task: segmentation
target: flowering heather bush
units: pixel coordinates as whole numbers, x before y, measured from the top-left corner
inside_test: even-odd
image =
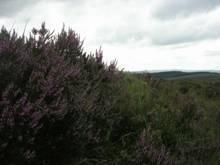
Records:
[[[140,164],[144,162],[146,163],[148,162],[149,164],[164,165],[174,164],[174,163],[170,156],[168,151],[166,151],[166,149],[163,145],[162,147],[158,149],[155,144],[154,140],[151,134],[149,128],[148,130],[144,129],[140,136],[140,138],[138,142],[138,146],[136,154],[136,162],[139,161],[139,165]]]
[[[117,83],[115,83],[119,75],[114,63],[108,66],[103,63],[102,58],[102,50],[98,51],[94,54],[87,54],[83,51],[82,44],[78,35],[70,29],[68,31],[62,30],[60,34],[54,35],[42,24],[41,29],[33,29],[29,37],[19,36],[14,32],[9,32],[4,28],[1,29],[0,36],[0,130],[0,160],[1,164],[65,164],[70,161],[78,161],[85,155],[93,155],[98,153],[92,150],[92,146],[100,144],[104,141],[103,137],[107,130],[111,125],[111,117],[107,121],[105,116],[113,116],[113,109],[116,99],[113,93],[117,88]]]

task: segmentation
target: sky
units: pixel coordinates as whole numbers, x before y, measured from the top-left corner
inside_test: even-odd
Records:
[[[59,32],[64,24],[66,28],[71,27],[75,32],[80,34],[82,40],[84,40],[84,48],[88,53],[93,52],[101,47],[104,53],[104,59],[106,63],[116,60],[119,68],[127,71],[178,70],[220,70],[220,0],[0,0],[0,26],[5,26],[9,29],[14,28],[19,32],[23,32],[25,25],[27,33],[34,27],[40,27],[42,22],[46,22],[46,26],[52,30]]]

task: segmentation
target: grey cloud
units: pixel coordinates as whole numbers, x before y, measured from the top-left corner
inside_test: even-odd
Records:
[[[123,43],[134,42],[138,42],[144,39],[145,35],[144,36],[143,32],[125,32],[121,33],[123,32],[117,33],[117,32],[109,36],[104,36],[104,35],[99,38],[100,41],[107,43],[115,44],[116,43]]]
[[[24,9],[26,8],[30,8],[30,11],[31,13],[31,9],[35,4],[36,6],[39,2],[43,2],[45,0],[0,0],[0,18],[3,17],[12,17],[16,15],[16,14],[20,12]],[[85,0],[48,0],[45,2],[57,2],[70,3],[72,5],[77,5],[81,4],[85,2]]]
[[[141,29],[135,28],[130,28],[132,27],[126,28],[123,26],[122,26],[115,29],[107,28],[108,27],[101,29],[97,30],[96,35],[96,41],[111,44],[129,43],[130,42],[139,42],[145,39],[146,35],[146,32]]]
[[[206,51],[206,56],[211,56],[220,57],[220,50],[210,50]]]
[[[216,29],[215,31],[204,33],[197,33],[189,32],[189,34],[181,34],[181,32],[177,35],[168,35],[170,36],[164,35],[159,36],[157,35],[151,35],[151,40],[154,45],[173,45],[178,44],[189,43],[193,42],[206,40],[211,39],[219,39],[220,37],[220,30]]]
[[[172,45],[179,44],[196,42],[205,40],[209,40],[220,39],[220,21],[218,21],[218,19],[217,15],[218,15],[220,11],[217,12],[213,14],[205,15],[201,17],[190,17],[190,19],[181,19],[163,22],[164,21],[159,21],[152,27],[150,32],[149,33],[149,37],[151,38],[152,44],[157,45]]]
[[[214,9],[220,5],[220,0],[165,0],[161,2],[160,3],[155,9],[152,13],[152,15],[160,19],[169,19],[177,17],[188,16],[195,13],[203,12],[207,12]]]
[[[38,2],[39,1],[29,0],[0,0],[0,18],[3,17],[9,17],[13,16],[25,8],[30,6],[35,4],[34,3]]]
[[[47,1],[61,2],[65,3],[74,4],[75,6],[78,5],[85,3],[87,0],[49,0]]]

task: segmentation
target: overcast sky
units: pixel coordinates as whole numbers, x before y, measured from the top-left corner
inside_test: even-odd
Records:
[[[220,70],[220,0],[0,0],[0,25],[4,25],[9,28],[14,28],[21,32],[27,23],[27,32],[34,26],[38,28],[44,20],[47,26],[52,30],[54,29],[58,32],[61,28],[63,24],[74,29],[85,40],[84,48],[89,52],[93,52],[101,46],[104,52],[104,58],[106,62],[116,59],[119,67],[129,71],[152,70]]]

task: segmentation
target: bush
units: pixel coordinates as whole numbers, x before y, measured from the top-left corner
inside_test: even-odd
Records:
[[[64,164],[74,160],[76,161],[88,155],[98,154],[91,149],[88,149],[94,145],[101,145],[105,139],[103,138],[112,124],[111,116],[114,116],[113,108],[117,99],[113,92],[118,88],[116,81],[119,77],[119,72],[113,63],[108,66],[103,63],[102,58],[102,51],[100,50],[94,54],[86,54],[83,50],[79,35],[70,29],[66,32],[64,28],[58,35],[54,35],[42,24],[41,29],[33,29],[29,37],[19,36],[14,32],[9,32],[3,27],[0,33],[0,75],[1,79],[0,84],[0,160],[1,164]]]

